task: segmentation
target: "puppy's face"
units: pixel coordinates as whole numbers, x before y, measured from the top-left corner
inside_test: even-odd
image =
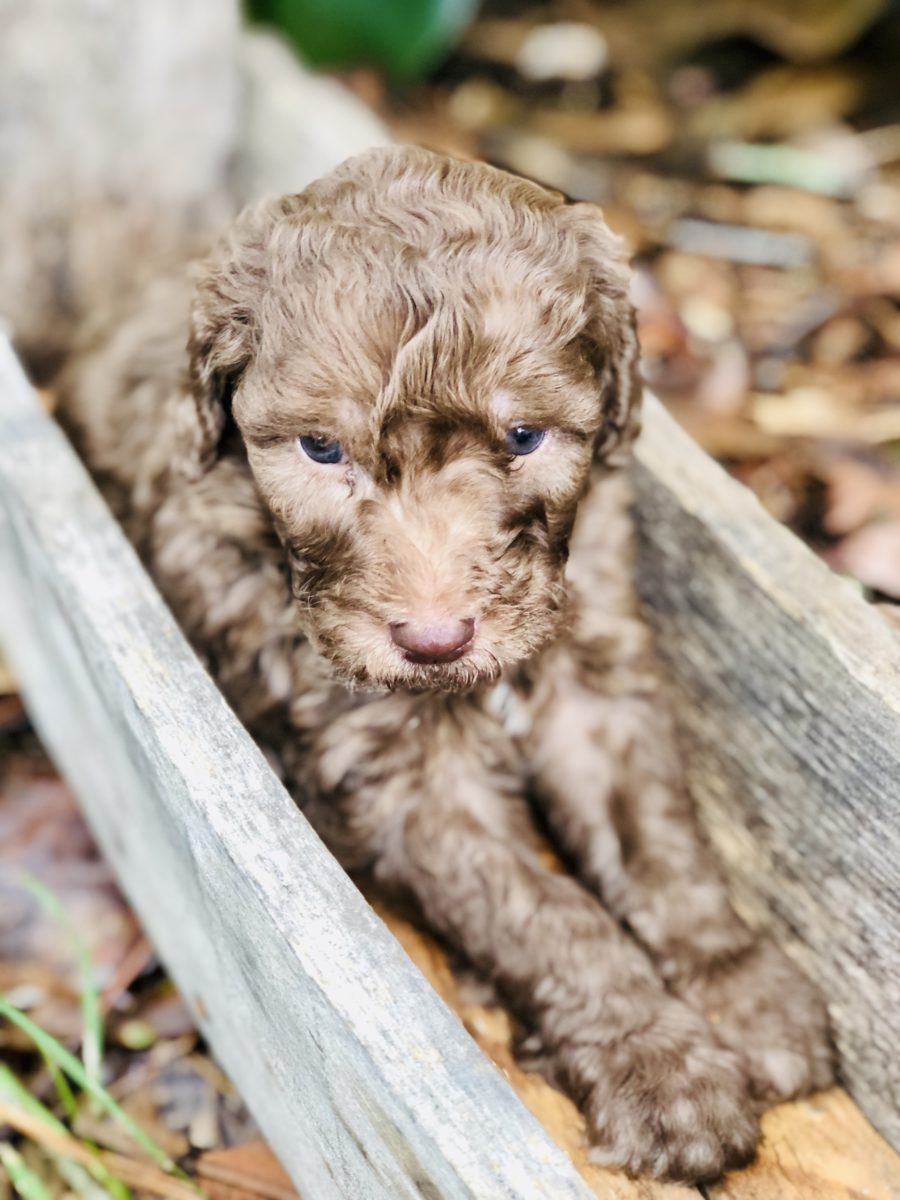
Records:
[[[266,284],[236,327],[231,313],[230,337],[253,334],[231,386],[232,409],[256,481],[286,548],[293,587],[305,631],[343,680],[368,687],[459,690],[496,677],[504,667],[530,657],[553,637],[564,615],[564,572],[570,531],[599,444],[619,433],[623,409],[608,398],[632,349],[597,345],[588,293],[593,279],[575,234],[559,217],[572,211],[541,190],[471,164],[450,164],[418,151],[386,151],[376,180],[345,167],[337,185],[317,184],[252,239]],[[620,296],[622,329],[631,328]]]

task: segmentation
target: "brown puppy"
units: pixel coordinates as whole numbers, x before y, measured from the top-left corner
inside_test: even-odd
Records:
[[[193,292],[185,280],[159,281],[112,330],[99,328],[71,367],[62,412],[176,614],[247,726],[266,745],[307,816],[343,863],[413,897],[428,922],[492,980],[529,1033],[528,1046],[587,1113],[597,1161],[680,1179],[710,1178],[753,1154],[759,1105],[827,1084],[832,1070],[825,1010],[809,984],[782,955],[739,923],[692,818],[653,648],[633,595],[628,489],[620,468],[638,423],[637,348],[621,252],[597,211],[490,168],[396,147],[358,157],[303,192],[246,211],[200,270]],[[538,809],[581,880],[548,871],[535,851],[527,797]]]

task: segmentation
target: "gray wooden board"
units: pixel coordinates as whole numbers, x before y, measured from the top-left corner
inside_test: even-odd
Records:
[[[558,1150],[425,981],[316,837],[194,656],[63,435],[38,407],[7,343],[0,342],[0,637],[42,736],[78,796],[98,841],[222,1063],[244,1096],[305,1200],[399,1200],[403,1198],[585,1198],[590,1194],[566,1156]]]
[[[872,1122],[900,1149],[900,637],[848,582],[837,577],[789,532],[769,517],[749,491],[724,474],[651,398],[636,457],[642,593],[674,677],[693,787],[720,858],[726,866],[738,906],[753,923],[769,928],[825,991],[834,1023],[846,1083]]]

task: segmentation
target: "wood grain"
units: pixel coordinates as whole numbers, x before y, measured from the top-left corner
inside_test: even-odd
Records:
[[[768,928],[819,984],[828,999],[846,1083],[867,1115],[897,1147],[900,1141],[900,637],[848,582],[838,578],[700,450],[651,397],[635,469],[642,547],[640,573],[642,594],[672,671],[688,754],[691,785],[741,911],[756,926]]]

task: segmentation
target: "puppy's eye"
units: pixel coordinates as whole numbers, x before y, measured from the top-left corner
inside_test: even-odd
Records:
[[[546,430],[521,425],[510,429],[506,436],[506,448],[512,455],[523,456],[533,453],[542,443],[546,435]]]
[[[309,458],[318,463],[332,465],[341,463],[344,459],[344,452],[341,444],[336,441],[331,441],[324,437],[318,436],[303,436],[298,439],[300,447]]]

